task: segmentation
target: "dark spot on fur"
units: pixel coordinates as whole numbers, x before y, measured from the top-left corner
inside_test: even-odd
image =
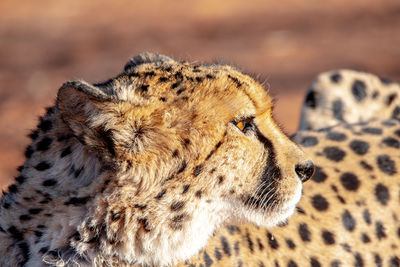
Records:
[[[222,236],[221,238],[221,242],[223,251],[227,256],[231,256],[231,249],[229,244],[226,238],[227,237]]]
[[[310,242],[311,240],[311,233],[308,228],[307,224],[303,223],[302,223],[300,224],[299,225],[298,232],[301,238],[304,242]]]
[[[318,144],[318,139],[316,137],[312,136],[305,136],[303,137],[302,137],[299,143],[301,145],[305,147],[310,147],[314,146]]]
[[[29,137],[33,140],[33,141],[37,139],[39,135],[39,131],[37,130],[35,130],[31,132],[28,136]]]
[[[181,173],[186,169],[187,165],[186,161],[183,161],[180,167],[177,172],[177,174]]]
[[[158,193],[155,197],[155,198],[159,200],[163,198],[166,193],[166,191],[168,190],[164,189]]]
[[[391,105],[396,98],[397,98],[397,94],[395,93],[391,93],[393,94],[388,95],[386,99],[386,104],[387,106]]]
[[[333,141],[343,141],[347,139],[347,136],[345,134],[338,132],[333,131],[329,131],[326,135],[326,138]]]
[[[201,172],[203,168],[203,165],[197,165],[194,170],[193,173],[193,174],[195,177],[199,175]]]
[[[319,194],[317,194],[312,197],[311,202],[314,208],[319,211],[325,211],[329,208],[329,204],[325,197]]]
[[[76,206],[85,205],[88,201],[91,198],[89,197],[73,197],[68,200],[69,201],[64,202],[65,205],[71,205]]]
[[[239,79],[228,74],[228,78],[232,80],[236,85],[237,87],[241,87],[242,85],[242,84],[239,80]]]
[[[269,246],[273,249],[278,249],[279,247],[279,243],[277,241],[270,232],[267,231],[267,239]]]
[[[310,260],[311,267],[321,267],[321,265],[319,261],[315,258],[312,257]]]
[[[348,210],[345,210],[342,214],[341,219],[342,217],[342,223],[345,229],[350,232],[354,230],[356,225],[356,221],[355,220],[351,214]]]
[[[351,252],[352,251],[350,245],[346,243],[342,243],[339,245],[341,245],[343,249],[347,252]]]
[[[350,191],[357,191],[360,186],[360,181],[357,176],[352,173],[348,172],[344,172],[340,177],[340,179],[342,186],[346,189]]]
[[[172,156],[173,158],[174,156],[174,158],[179,156],[179,151],[178,150],[174,150]]]
[[[383,138],[382,143],[390,147],[397,148],[397,149],[400,148],[400,143],[397,139],[390,137],[384,139]]]
[[[335,100],[334,102],[333,100],[332,106],[333,114],[335,118],[341,121],[343,121],[343,112],[344,114],[343,106],[343,102],[340,100]]]
[[[208,252],[204,252],[204,257],[205,267],[210,267],[213,263],[213,261],[207,253]]]
[[[331,81],[334,83],[339,83],[342,79],[342,75],[341,77],[340,73],[333,73],[330,77]]]
[[[254,244],[249,234],[250,233],[246,233],[245,237],[247,242],[248,247],[251,253],[255,252],[254,251]]]
[[[186,192],[189,190],[190,186],[191,185],[187,184],[183,186],[183,189],[182,194],[188,193]]]
[[[317,105],[316,100],[316,92],[312,90],[308,92],[305,99],[305,106],[307,106],[313,109],[315,109]]]
[[[163,102],[166,102],[167,99],[164,97],[160,97],[159,100]]]
[[[24,237],[23,233],[14,226],[12,226],[8,228],[7,231],[12,237],[13,238],[18,241],[23,240]]]
[[[297,212],[301,214],[306,214],[305,210],[302,208],[298,206],[299,207],[296,207]]]
[[[195,195],[197,198],[201,198],[202,194],[202,192],[203,191],[200,190],[196,191]]]
[[[287,267],[298,267],[297,263],[292,260],[289,260]]]
[[[151,228],[150,229],[149,223],[147,218],[138,218],[138,222],[141,226],[144,231],[146,232],[150,232]]]
[[[72,153],[71,148],[69,145],[68,147],[63,150],[60,156],[62,158]]]
[[[22,184],[26,181],[26,177],[22,175],[20,175],[14,179],[20,184]]]
[[[120,219],[122,215],[122,212],[119,212],[111,211],[111,221],[116,221]]]
[[[331,146],[327,147],[326,146],[323,150],[325,157],[333,161],[338,162],[342,160],[345,156],[346,155],[345,151],[344,151],[337,147]]]
[[[178,201],[178,202],[173,203],[170,208],[171,208],[171,211],[178,211],[182,209],[183,209],[183,208],[185,204],[186,203],[182,201]]]
[[[19,261],[19,266],[25,266],[25,265],[29,260],[30,253],[30,249],[29,245],[25,242],[22,242],[18,244],[19,250],[20,248],[22,258],[20,262]]]
[[[369,171],[373,170],[373,167],[369,164],[363,160],[361,161],[360,162],[361,168],[362,166],[365,170]]]
[[[37,143],[36,150],[39,151],[47,151],[50,147],[51,144],[53,140],[52,139],[48,137],[44,137],[42,140]]]
[[[377,135],[381,135],[382,133],[382,129],[373,127],[364,127],[363,129],[362,127],[362,132],[369,134]]]
[[[296,248],[296,246],[294,242],[293,243],[292,239],[287,239],[285,240],[287,245],[289,249],[293,249],[292,250]]]
[[[184,88],[179,89],[176,93],[178,95],[179,95],[185,91],[187,89],[183,87]]]
[[[365,243],[369,243],[371,241],[369,237],[366,233],[363,233],[361,237],[362,242]]]
[[[31,218],[33,217],[28,214],[24,214],[20,216],[19,217],[20,221],[27,221],[33,219]]]
[[[392,82],[389,78],[385,77],[379,77],[380,80],[383,84],[388,85],[392,83]]]
[[[357,252],[354,254],[355,260],[355,264],[354,262],[355,267],[363,267],[364,265],[363,259],[361,255],[359,255],[361,254]]]
[[[81,173],[84,169],[84,166],[82,166],[82,167],[74,171],[74,177],[77,178],[78,178]]]
[[[380,170],[385,173],[389,175],[393,175],[393,174],[397,173],[395,162],[387,155],[381,155],[377,157],[377,163]]]
[[[33,215],[39,214],[42,210],[41,208],[31,208],[33,209],[29,209],[28,212]]]
[[[40,129],[44,132],[46,132],[52,129],[53,126],[52,121],[44,119],[41,118],[38,127]]]
[[[363,100],[367,95],[366,90],[366,86],[364,82],[359,80],[355,80],[352,87],[352,93],[355,99],[359,102]]]
[[[375,191],[374,189],[376,199],[383,205],[387,205],[388,202],[390,198],[390,194],[389,190],[386,186],[381,183],[378,183],[375,187]]]
[[[387,237],[383,224],[381,221],[377,221],[375,225],[375,229],[376,235],[378,239],[379,240],[380,240]]]
[[[171,85],[172,90],[173,89],[174,89],[178,87],[181,83],[181,81],[178,81],[174,83]]]
[[[17,193],[18,192],[18,188],[16,184],[13,184],[8,187],[8,192],[11,193]]]
[[[368,143],[364,141],[360,140],[352,140],[349,145],[352,150],[357,154],[359,155],[363,155],[367,153],[370,147]]]
[[[316,166],[315,165],[315,170],[314,174],[311,179],[312,180],[318,183],[324,182],[326,180],[327,176],[325,173],[320,167]]]
[[[325,229],[322,233],[322,238],[325,244],[327,245],[331,245],[335,244],[335,238],[334,234],[326,230]]]
[[[396,106],[392,113],[392,118],[396,119],[400,117],[400,106]]]
[[[214,253],[215,257],[218,261],[222,259],[222,255],[219,249],[218,248],[217,246],[214,250]]]
[[[371,224],[371,217],[370,213],[366,208],[363,212],[363,218],[364,220],[368,225]]]
[[[57,184],[57,181],[53,179],[48,179],[44,181],[43,181],[42,185],[46,187],[51,186],[53,186]]]
[[[39,163],[34,167],[34,168],[39,171],[43,171],[48,169],[52,166],[48,163],[49,162],[43,161]]]
[[[143,210],[147,208],[147,205],[137,204],[135,204],[134,207],[140,210]]]
[[[202,82],[204,79],[204,77],[199,77],[199,76],[195,78],[197,82]]]
[[[389,267],[400,267],[400,261],[399,257],[395,256],[394,256],[390,259],[390,263]]]
[[[25,157],[29,159],[32,155],[34,153],[34,149],[30,146],[28,146],[25,151]]]
[[[159,82],[164,82],[168,81],[168,78],[166,77],[160,77],[159,80]]]

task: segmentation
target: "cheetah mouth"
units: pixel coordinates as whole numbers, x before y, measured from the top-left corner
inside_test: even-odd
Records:
[[[280,223],[288,219],[292,215],[295,210],[296,206],[299,201],[301,196],[302,187],[300,183],[299,186],[291,193],[283,194],[283,192],[276,187],[273,187],[269,189],[260,187],[255,193],[244,198],[243,201],[245,206],[248,211],[246,217],[248,221],[253,222],[259,225],[263,225],[272,226]]]

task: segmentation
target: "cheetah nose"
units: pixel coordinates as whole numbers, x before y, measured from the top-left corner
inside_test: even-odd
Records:
[[[295,165],[295,171],[298,176],[303,183],[310,179],[311,178],[313,174],[315,169],[314,164],[311,160],[308,161],[302,164],[299,164]]]

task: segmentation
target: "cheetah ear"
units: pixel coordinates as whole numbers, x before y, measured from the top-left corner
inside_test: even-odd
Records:
[[[76,137],[85,143],[87,138],[94,140],[98,134],[94,130],[90,129],[89,122],[91,117],[103,111],[99,107],[100,104],[106,102],[115,101],[115,96],[108,94],[98,87],[89,84],[83,81],[66,82],[59,90],[57,98],[56,105],[61,114],[63,120],[71,129]]]
[[[151,63],[157,63],[162,64],[170,62],[170,63],[175,62],[174,60],[167,56],[151,52],[145,52],[133,57],[125,66],[123,71],[128,72],[132,69],[142,64]]]

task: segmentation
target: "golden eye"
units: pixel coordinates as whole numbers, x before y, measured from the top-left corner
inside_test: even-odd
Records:
[[[244,130],[245,125],[242,121],[238,121],[240,122],[237,122],[236,126],[242,131]]]
[[[236,127],[240,130],[245,133],[250,130],[255,131],[256,129],[256,127],[254,123],[250,120],[246,119],[247,120],[244,120],[237,122],[234,123]]]

